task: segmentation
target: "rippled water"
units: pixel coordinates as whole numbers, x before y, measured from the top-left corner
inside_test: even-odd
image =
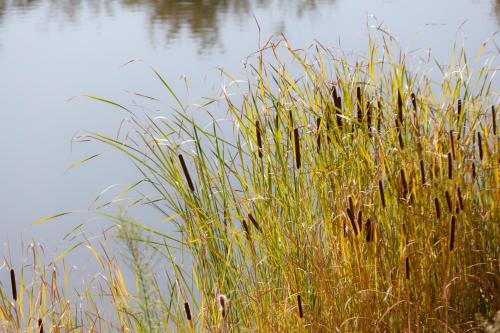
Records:
[[[197,102],[200,96],[210,95],[219,82],[217,67],[223,67],[233,73],[240,73],[242,60],[259,46],[257,21],[262,41],[275,33],[284,33],[296,47],[305,47],[316,39],[328,46],[334,45],[345,50],[365,48],[367,26],[382,23],[397,37],[403,50],[431,49],[433,56],[443,61],[448,59],[453,42],[457,40],[472,54],[500,27],[500,1],[478,0],[405,1],[369,0],[225,0],[186,1],[120,0],[40,0],[8,1],[0,0],[0,139],[1,151],[0,196],[2,212],[0,240],[4,257],[16,251],[21,239],[42,241],[52,247],[64,248],[63,235],[80,223],[86,222],[88,229],[95,232],[110,225],[90,212],[99,204],[92,204],[94,197],[110,185],[118,184],[108,194],[116,193],[138,178],[138,174],[129,161],[105,147],[95,144],[71,144],[73,137],[85,130],[114,133],[125,115],[116,109],[77,96],[92,94],[116,100],[136,108],[142,107],[132,92],[140,92],[163,99],[174,106],[150,70],[150,65],[163,73],[185,102]],[[131,212],[139,221],[167,228],[156,223],[161,218],[149,209]],[[38,226],[29,226],[36,219],[66,211],[81,212]],[[72,163],[94,153],[104,154],[82,167],[66,171]],[[187,78],[190,89],[186,92],[183,78]],[[498,45],[498,37],[494,36],[492,45]]]

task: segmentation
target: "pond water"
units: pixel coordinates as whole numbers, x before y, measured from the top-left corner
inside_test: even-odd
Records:
[[[432,49],[433,56],[442,61],[447,61],[454,41],[460,41],[472,55],[500,26],[500,1],[482,0],[399,0],[232,0],[162,0],[0,0],[0,144],[1,148],[0,197],[2,217],[0,221],[1,255],[15,258],[21,241],[38,240],[54,250],[67,247],[62,240],[65,234],[80,223],[86,222],[87,229],[96,232],[110,225],[105,220],[96,218],[92,201],[103,189],[116,184],[109,192],[116,193],[137,179],[139,174],[127,159],[98,144],[72,144],[72,138],[86,130],[114,134],[125,114],[112,107],[91,101],[80,96],[87,94],[108,98],[130,106],[141,102],[132,93],[139,92],[165,100],[166,104],[175,105],[151,71],[151,66],[163,74],[183,101],[196,103],[201,96],[210,95],[219,82],[218,66],[232,73],[241,73],[242,60],[259,47],[258,21],[261,41],[276,33],[284,33],[295,47],[307,47],[316,39],[327,45],[349,50],[365,48],[367,25],[382,23],[397,37],[403,50]],[[165,228],[158,223],[161,218],[150,209],[130,212],[138,221]],[[32,222],[44,217],[67,211],[78,212],[37,226],[31,226]],[[67,170],[74,162],[96,153],[103,155],[78,168]],[[184,77],[189,83],[189,92],[184,88]],[[493,44],[499,45],[498,36],[493,36]]]

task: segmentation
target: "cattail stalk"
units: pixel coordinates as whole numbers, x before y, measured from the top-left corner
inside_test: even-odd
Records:
[[[371,129],[372,113],[372,109],[370,101],[368,101],[367,104],[366,108],[367,118],[367,128],[369,137],[371,137]]]
[[[298,309],[299,313],[299,318],[303,318],[303,312],[301,296],[299,293],[297,296]]]
[[[300,169],[301,165],[301,158],[300,147],[299,136],[299,132],[298,128],[295,128],[294,131],[294,139],[295,153],[296,165],[297,169]]]
[[[194,186],[193,184],[188,170],[184,159],[181,153],[178,156],[186,179],[188,183],[190,190],[194,192]]]
[[[17,290],[15,274],[14,269],[11,269],[10,272],[11,286],[12,290],[12,294],[14,301],[17,301]]]
[[[258,121],[257,119],[255,123],[256,127],[256,135],[258,147],[258,154],[259,158],[263,159],[263,148],[261,131],[259,119]]]
[[[321,142],[320,127],[322,118],[320,117],[318,117],[316,122],[317,126],[317,151],[319,154],[321,147]]]
[[[190,307],[188,302],[185,302],[184,304],[184,308],[186,315],[187,320],[190,321],[192,320],[191,312]]]
[[[363,116],[362,101],[362,96],[361,87],[358,86],[356,91],[357,97],[357,111],[358,111],[357,115],[359,124],[361,125],[363,120]]]

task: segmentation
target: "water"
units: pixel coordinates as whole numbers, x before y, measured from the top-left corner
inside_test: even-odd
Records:
[[[126,114],[113,107],[90,101],[80,96],[87,94],[96,95],[118,101],[136,110],[145,105],[142,99],[132,93],[139,92],[162,99],[166,105],[174,106],[174,102],[152,73],[150,66],[160,71],[185,102],[200,102],[199,97],[210,95],[220,85],[218,66],[241,77],[242,60],[259,47],[258,21],[261,41],[276,33],[284,33],[296,47],[306,47],[316,39],[328,46],[335,46],[347,50],[365,48],[367,25],[382,23],[397,37],[403,50],[432,49],[432,55],[443,61],[448,60],[453,41],[460,41],[472,55],[500,26],[500,1],[480,0],[403,1],[369,0],[262,0],[206,1],[60,0],[0,0],[0,141],[1,149],[0,196],[2,212],[0,240],[2,256],[19,258],[20,242],[39,241],[56,251],[70,246],[61,238],[77,224],[86,223],[86,230],[95,234],[110,225],[105,219],[97,218],[92,203],[95,196],[110,185],[117,184],[106,195],[116,194],[140,176],[128,160],[104,146],[92,143],[71,144],[72,138],[86,130],[114,134]],[[138,220],[164,230],[169,227],[158,223],[162,218],[150,209],[140,209],[129,213]],[[34,227],[31,223],[43,217],[66,211],[78,212]],[[95,153],[103,154],[78,168],[66,171],[71,164]],[[190,84],[186,92],[184,77]],[[492,39],[499,46],[498,36]]]

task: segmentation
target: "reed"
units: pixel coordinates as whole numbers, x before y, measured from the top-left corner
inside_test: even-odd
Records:
[[[370,37],[370,57],[360,56],[354,64],[340,54],[320,45],[306,50],[292,48],[287,40],[272,41],[248,60],[248,79],[243,85],[239,79],[226,86],[222,96],[212,96],[202,108],[179,105],[179,110],[154,117],[133,115],[134,135],[122,139],[94,133],[90,138],[106,143],[128,155],[141,170],[139,185],[126,194],[149,193],[131,206],[149,203],[167,221],[156,229],[136,224],[144,234],[134,233],[120,238],[133,262],[136,292],[130,292],[118,274],[120,266],[93,248],[101,263],[105,278],[101,289],[81,293],[87,303],[83,315],[72,307],[64,313],[64,289],[55,282],[60,299],[50,286],[51,275],[38,272],[28,284],[18,280],[19,303],[28,292],[34,306],[12,304],[8,283],[0,284],[0,331],[36,331],[36,318],[42,318],[46,331],[51,331],[63,319],[60,330],[145,332],[458,332],[478,330],[474,320],[477,313],[489,319],[500,307],[499,258],[498,161],[495,150],[498,137],[491,135],[490,102],[498,95],[491,86],[493,68],[479,70],[474,80],[463,80],[464,75],[450,75],[446,66],[414,73],[411,69],[411,55],[401,56],[389,51],[394,47],[390,39],[382,38],[380,46]],[[230,121],[233,136],[223,136],[217,125],[207,126],[203,114]],[[157,255],[162,274],[153,274],[145,253],[147,248]],[[455,55],[453,71],[470,68],[464,53]],[[103,298],[112,305],[113,315],[106,318],[95,303]],[[180,101],[158,73],[159,82],[176,101]],[[189,171],[182,152],[189,151]],[[162,230],[167,223],[175,232]]]

